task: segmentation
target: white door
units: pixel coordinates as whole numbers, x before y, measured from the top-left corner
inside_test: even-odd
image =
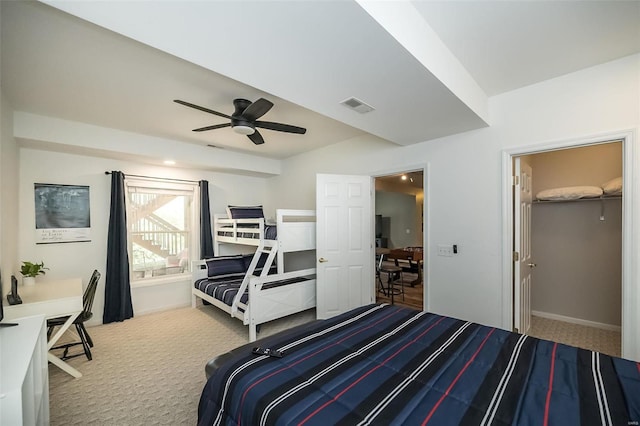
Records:
[[[529,331],[531,320],[531,279],[532,269],[536,266],[532,261],[531,238],[532,184],[532,168],[519,158],[515,158],[515,168],[518,177],[514,192],[514,246],[519,258],[514,263],[514,326],[522,335]]]
[[[326,319],[362,305],[373,303],[373,261],[372,188],[370,176],[337,175],[318,174],[316,184],[316,210],[317,299],[317,318]]]

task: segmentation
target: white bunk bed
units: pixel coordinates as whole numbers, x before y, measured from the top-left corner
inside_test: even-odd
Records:
[[[252,246],[259,246],[260,242],[270,239],[270,233],[277,232],[278,249],[276,254],[278,273],[284,273],[284,253],[312,250],[316,249],[315,240],[315,221],[316,213],[312,210],[276,209],[276,224],[267,224],[263,218],[247,219],[232,219],[228,215],[218,214],[214,215],[214,245],[215,253],[220,253],[220,244],[236,244]]]
[[[276,213],[277,238],[271,239],[267,238],[269,227],[263,218],[247,219],[232,219],[225,215],[214,215],[214,242],[215,252],[220,253],[220,244],[238,244],[256,247],[256,251],[246,269],[233,277],[237,291],[232,301],[222,300],[219,295],[206,286],[220,277],[210,276],[207,265],[207,260],[194,261],[192,267],[194,284],[192,288],[192,304],[196,307],[196,298],[200,298],[221,309],[249,326],[249,339],[254,342],[257,337],[257,329],[260,324],[312,308],[316,306],[316,289],[315,268],[284,272],[284,253],[315,250],[315,212],[307,210],[291,210],[279,209]],[[269,273],[275,261],[277,265],[276,273]],[[214,263],[217,258],[208,259]],[[249,297],[243,297],[247,292]]]

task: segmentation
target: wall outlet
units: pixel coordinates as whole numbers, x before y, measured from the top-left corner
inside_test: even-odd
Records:
[[[450,245],[439,244],[437,248],[438,248],[438,256],[452,257],[454,253],[453,252],[453,247]]]

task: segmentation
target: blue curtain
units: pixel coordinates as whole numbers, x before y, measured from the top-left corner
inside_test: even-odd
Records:
[[[111,171],[111,201],[107,249],[107,263],[105,283],[105,300],[103,318],[103,323],[119,322],[133,317],[129,272],[129,263],[127,249],[127,234],[124,179],[124,174],[119,171]]]
[[[206,259],[214,256],[214,251],[212,234],[209,197],[208,181],[204,180],[199,181],[200,195],[200,259]]]

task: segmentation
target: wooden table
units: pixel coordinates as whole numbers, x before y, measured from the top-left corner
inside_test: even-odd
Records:
[[[18,291],[23,303],[18,305],[4,306],[4,315],[7,320],[42,315],[47,319],[68,316],[66,321],[51,338],[47,343],[48,360],[69,374],[77,378],[83,376],[80,372],[53,354],[50,350],[83,310],[83,295],[82,280],[78,278],[46,281],[37,281],[35,285],[19,286]]]
[[[418,284],[422,283],[423,252],[422,248],[398,248],[394,249],[390,249],[386,256],[389,260],[394,259],[396,266],[400,266],[399,260],[409,261],[409,267],[403,266],[403,271],[417,274],[417,278],[409,284],[413,287]]]

